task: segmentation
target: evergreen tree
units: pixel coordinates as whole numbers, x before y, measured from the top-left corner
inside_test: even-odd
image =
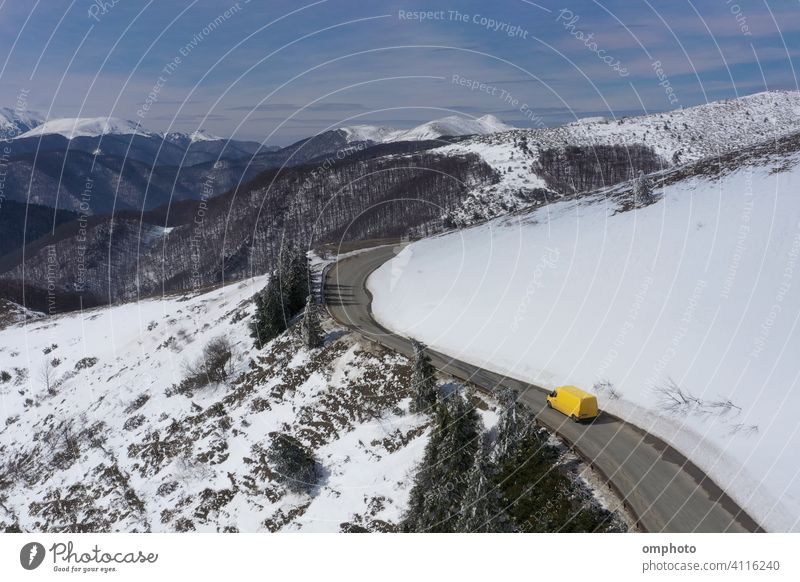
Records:
[[[638,175],[634,180],[633,189],[634,202],[639,205],[648,204],[652,202],[654,197],[653,195],[652,186],[648,176],[640,169]]]
[[[438,509],[446,506],[446,500],[448,496],[448,489],[447,484],[440,481],[441,475],[439,469],[439,451],[445,432],[450,425],[450,418],[448,408],[440,404],[436,411],[436,421],[425,449],[423,459],[415,477],[415,483],[410,493],[409,506],[402,524],[404,530],[410,532],[419,532],[426,531],[430,524],[438,523],[442,517]]]
[[[469,474],[458,520],[456,524],[456,531],[463,533],[482,533],[511,532],[516,530],[505,512],[501,493],[494,480],[497,471],[489,456],[488,443],[484,442],[478,449],[473,466]]]
[[[496,430],[497,434],[494,449],[494,461],[501,464],[514,457],[522,443],[530,433],[534,426],[534,419],[527,410],[518,401],[518,393],[513,388],[501,387],[497,393],[499,418]]]
[[[285,484],[290,490],[300,493],[313,491],[320,475],[319,465],[314,455],[295,438],[285,433],[274,432],[270,433],[271,441],[266,457],[272,468],[276,480]]]
[[[467,485],[466,476],[473,465],[481,434],[480,418],[474,408],[470,406],[460,394],[455,393],[445,402],[440,402],[437,407],[435,429],[426,448],[424,457],[411,492],[409,508],[402,526],[406,531],[429,532],[457,532],[457,525]]]
[[[266,288],[255,298],[256,308],[255,318],[251,326],[251,334],[258,349],[287,329],[289,321],[303,310],[309,290],[309,276],[307,262],[304,256],[293,243],[283,243],[278,260],[278,268],[273,274]]]
[[[280,283],[282,297],[284,304],[284,310],[291,318],[303,309],[307,295],[309,294],[310,284],[307,261],[300,249],[292,242],[285,242],[281,247],[278,264],[278,276]]]
[[[415,340],[411,340],[414,352],[413,363],[412,384],[414,388],[414,394],[411,407],[411,412],[424,412],[428,410],[437,403],[438,395],[438,389],[436,377],[435,375],[436,371],[428,354],[425,345]]]
[[[301,324],[301,333],[304,343],[308,349],[314,349],[321,346],[324,340],[324,335],[320,323],[316,304],[311,294],[307,296],[304,314]]]
[[[264,345],[287,329],[287,319],[284,312],[280,286],[273,275],[269,281],[265,289],[255,296],[256,310],[253,321],[250,325],[251,336],[257,349],[261,349]]]
[[[441,464],[448,475],[465,475],[471,468],[480,443],[481,429],[481,423],[480,418],[475,408],[470,405],[460,393],[456,392],[449,397],[446,404],[452,421],[446,431],[440,446],[440,452]],[[463,486],[459,491],[463,493]]]

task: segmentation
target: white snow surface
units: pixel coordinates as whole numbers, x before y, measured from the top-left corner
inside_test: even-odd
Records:
[[[667,440],[700,467],[769,531],[800,531],[800,429],[796,412],[800,407],[800,375],[798,371],[800,303],[800,153],[771,155],[715,177],[697,176],[665,186],[657,203],[620,213],[619,198],[601,193],[575,200],[555,202],[522,215],[500,218],[473,228],[413,243],[369,278],[375,316],[387,328],[420,340],[449,355],[550,388],[570,383],[597,392],[602,407]],[[689,400],[675,411],[668,410],[668,395],[657,392],[672,380]]]
[[[329,340],[326,346],[309,353],[296,338],[282,336],[260,351],[254,350],[248,329],[252,304],[248,299],[265,285],[264,276],[200,294],[167,297],[12,324],[0,331],[0,368],[13,378],[0,384],[0,527],[16,523],[26,531],[74,531],[79,526],[114,531],[338,531],[344,522],[365,526],[398,523],[406,505],[415,469],[427,440],[427,417],[408,413],[406,359],[389,352],[374,353],[348,333]],[[267,476],[257,446],[266,451],[273,431],[289,432],[313,450],[325,473],[319,488],[310,494],[294,494]],[[190,396],[167,394],[167,390],[187,376],[183,366],[198,359],[208,339],[223,335],[235,345],[235,371],[229,382],[204,388]],[[50,369],[50,391],[42,373],[47,361]],[[68,449],[66,436],[70,431],[78,445]]]
[[[93,118],[64,118],[49,120],[18,136],[18,138],[26,138],[47,135],[61,135],[69,139],[77,137],[97,137],[110,134],[121,135],[129,135],[133,134],[145,136],[152,136],[156,134],[145,132],[137,122],[113,117],[95,117]]]
[[[210,133],[204,129],[199,129],[190,133],[178,132],[170,132],[164,135],[164,139],[170,142],[184,145],[188,143],[192,143],[204,141],[219,141],[225,139]]]
[[[7,107],[0,107],[0,137],[6,138],[11,138],[35,127],[43,122],[42,117],[37,113],[26,111],[20,111]]]
[[[430,140],[451,136],[472,135],[484,135],[511,130],[515,127],[506,124],[493,115],[488,114],[476,119],[472,119],[457,115],[452,115],[425,123],[410,129],[402,130],[383,126],[365,125],[346,126],[339,128],[347,134],[348,142],[368,141],[382,143],[405,141]]]
[[[207,141],[218,141],[224,139],[211,133],[203,129],[192,131],[189,137],[192,142]]]

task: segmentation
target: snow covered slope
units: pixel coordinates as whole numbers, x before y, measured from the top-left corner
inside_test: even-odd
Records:
[[[22,112],[6,107],[0,107],[0,139],[8,139],[29,131],[43,122],[43,120],[39,115],[28,112]]]
[[[391,530],[404,509],[414,470],[427,440],[427,416],[407,414],[410,367],[405,359],[388,351],[371,349],[341,330],[333,330],[324,347],[309,352],[293,334],[278,338],[262,351],[253,351],[247,328],[252,307],[249,298],[265,284],[263,277],[195,296],[169,297],[12,325],[0,331],[0,373],[0,418],[0,532],[11,526],[27,531],[337,531],[350,525],[373,530]],[[313,450],[325,473],[320,486],[310,494],[292,493],[274,479],[264,457],[275,430],[292,434]],[[228,382],[203,388],[188,396],[169,390],[186,376],[183,366],[199,357],[206,342],[217,336],[226,336],[234,346],[235,371]]]
[[[800,407],[800,376],[796,360],[800,349],[800,294],[797,290],[800,265],[800,137],[795,137],[662,174],[658,202],[634,209],[625,185],[575,200],[555,202],[527,214],[504,217],[474,228],[414,243],[370,278],[375,317],[389,328],[416,338],[447,354],[548,387],[572,383],[597,392],[602,407],[664,438],[695,462],[770,531],[800,531],[800,473],[796,461],[800,438],[796,412]]]
[[[398,130],[383,126],[363,125],[350,126],[339,128],[346,133],[348,142],[364,142],[385,143],[403,141],[433,140],[445,137],[467,135],[483,135],[512,130],[512,126],[506,124],[493,115],[485,115],[476,119],[467,118],[457,115],[453,115],[425,123],[407,130]]]
[[[30,310],[20,305],[5,299],[0,299],[0,330],[1,330],[11,325],[26,321],[30,321],[44,317],[42,313]]]
[[[69,139],[77,137],[97,137],[110,134],[123,135],[129,135],[133,134],[145,136],[153,136],[157,135],[143,130],[139,124],[133,121],[111,117],[96,117],[94,118],[63,118],[47,121],[18,136],[19,139],[49,135],[60,135]]]
[[[177,144],[184,147],[192,143],[200,142],[219,141],[225,139],[217,136],[216,136],[202,129],[190,133],[178,132],[172,132],[165,134],[164,139],[169,142]]]
[[[503,210],[522,208],[528,204],[525,193],[544,186],[543,178],[537,172],[536,163],[544,150],[564,148],[568,146],[629,146],[640,144],[652,148],[666,166],[695,161],[782,137],[800,130],[800,91],[774,91],[760,93],[736,99],[714,102],[690,108],[616,120],[592,117],[558,127],[491,133],[439,148],[440,153],[475,153],[482,156],[500,174],[501,182],[490,189],[482,188],[472,193],[474,199],[454,221],[460,225],[472,223],[471,216],[481,219],[496,216]]]

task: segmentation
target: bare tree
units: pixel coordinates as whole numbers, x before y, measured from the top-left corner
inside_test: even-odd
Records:
[[[670,414],[688,414],[698,409],[702,403],[700,399],[685,391],[670,378],[668,378],[662,386],[656,386],[654,390],[658,397],[661,409]]]
[[[48,394],[52,396],[55,395],[55,390],[53,384],[53,366],[51,361],[45,358],[40,372],[39,377],[45,388]]]

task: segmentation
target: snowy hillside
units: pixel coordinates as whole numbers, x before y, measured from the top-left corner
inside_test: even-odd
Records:
[[[43,120],[39,115],[28,112],[20,112],[8,107],[0,107],[0,139],[8,139],[29,131],[43,122]]]
[[[190,133],[176,132],[172,132],[165,134],[164,139],[169,142],[178,144],[185,147],[189,144],[197,142],[218,141],[225,139],[214,135],[202,129]]]
[[[704,470],[762,524],[772,531],[800,531],[800,480],[796,460],[800,439],[795,411],[800,407],[800,378],[798,374],[800,295],[795,289],[800,251],[800,136],[722,159],[722,171],[714,159],[664,174],[656,203],[633,208],[625,185],[575,200],[555,202],[529,213],[498,219],[478,227],[414,243],[370,278],[375,317],[390,329],[417,338],[444,353],[548,387],[574,383],[597,393],[602,407],[669,441]],[[724,127],[706,138],[721,147],[725,136],[739,142],[751,138],[736,120],[769,114],[754,103],[796,101],[796,94],[769,94],[749,100],[751,113],[728,118]],[[777,132],[787,119],[762,127]],[[726,105],[713,105],[707,111],[726,111]],[[686,120],[700,115],[689,110]]]
[[[63,118],[47,121],[18,136],[19,139],[49,135],[60,135],[69,139],[77,137],[97,137],[110,134],[121,135],[133,135],[152,136],[156,135],[143,130],[139,124],[133,121],[111,117],[96,117],[94,118]]]
[[[35,320],[44,317],[44,314],[30,310],[13,302],[4,299],[0,299],[0,330],[12,325],[23,322]]]
[[[247,330],[252,294],[265,284],[262,277],[197,296],[164,298],[13,325],[0,332],[0,390],[3,405],[0,420],[0,532],[9,526],[34,531],[337,531],[351,527],[391,531],[404,509],[415,466],[424,451],[428,417],[406,413],[409,368],[404,357],[363,345],[352,335],[332,328],[325,346],[309,353],[293,335],[279,338],[262,351],[254,351]],[[309,494],[292,493],[276,481],[264,457],[275,430],[291,434],[312,450],[322,466],[322,483]],[[233,344],[234,362],[229,380],[185,394],[174,392],[211,338],[224,336]]]
[[[483,135],[512,130],[512,126],[506,124],[493,115],[485,115],[476,119],[471,119],[456,115],[452,115],[425,123],[407,130],[399,130],[381,126],[363,125],[350,126],[339,128],[346,133],[348,142],[365,142],[384,143],[404,141],[435,140],[444,137],[467,135]]]
[[[440,153],[475,153],[482,156],[500,175],[502,181],[491,188],[482,188],[472,192],[473,202],[465,204],[462,214],[456,217],[457,224],[470,224],[473,213],[478,218],[490,218],[505,210],[520,208],[528,204],[525,193],[545,185],[536,165],[543,151],[571,146],[630,146],[638,144],[651,148],[665,167],[694,161],[778,138],[800,130],[800,91],[775,91],[755,94],[737,99],[714,102],[690,108],[616,120],[594,117],[557,127],[494,133],[439,148]]]

